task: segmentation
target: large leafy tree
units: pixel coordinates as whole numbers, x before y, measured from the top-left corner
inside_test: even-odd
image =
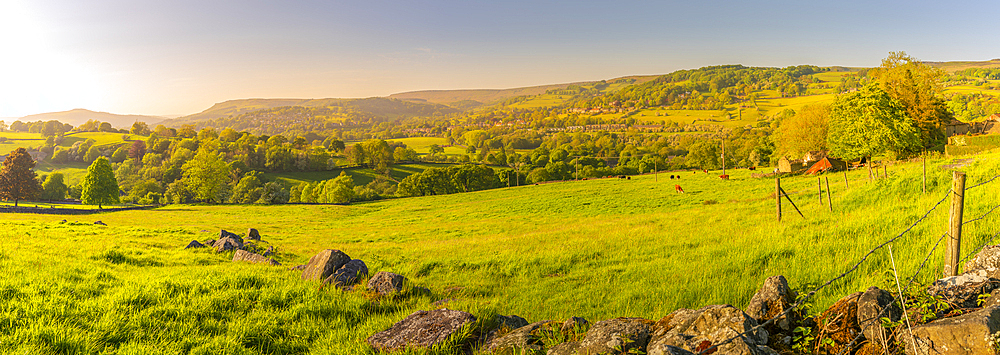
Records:
[[[68,188],[64,181],[64,175],[61,173],[52,173],[47,177],[42,185],[43,191],[40,197],[47,200],[60,200],[65,199],[68,189]]]
[[[115,174],[107,158],[102,156],[97,158],[87,169],[87,174],[82,183],[82,188],[81,199],[84,204],[94,205],[95,204],[102,208],[104,204],[115,204],[120,202],[120,191]]]
[[[229,167],[221,156],[208,150],[200,150],[193,159],[184,164],[182,168],[184,185],[194,194],[195,199],[202,201],[218,203],[225,201],[228,193]]]
[[[827,149],[828,120],[830,112],[829,105],[810,105],[804,107],[795,115],[781,121],[780,125],[775,133],[778,152],[778,156],[802,157],[806,152]]]
[[[908,116],[903,105],[891,97],[877,85],[870,84],[857,91],[839,96],[831,106],[827,144],[833,156],[851,159],[874,156],[887,152],[913,151],[920,148],[920,134],[912,118]]]
[[[882,65],[869,71],[869,76],[873,78],[888,95],[899,102],[905,110],[908,116],[913,119],[913,124],[919,131],[921,142],[924,147],[930,147],[941,143],[944,138],[944,129],[947,123],[953,118],[953,114],[947,108],[943,95],[943,86],[942,82],[947,73],[941,69],[928,66],[909,56],[904,52],[890,52],[889,56],[882,61]]]
[[[19,200],[35,198],[42,190],[36,174],[33,170],[35,162],[24,148],[18,148],[6,156],[0,171],[0,199],[9,201],[13,199],[16,208]]]

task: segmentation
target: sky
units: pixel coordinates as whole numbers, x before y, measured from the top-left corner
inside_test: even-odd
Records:
[[[677,70],[724,64],[779,67],[804,64],[873,67],[891,51],[902,51],[924,61],[976,61],[1000,58],[1000,26],[988,15],[1000,13],[1000,2],[889,1],[541,1],[367,1],[87,0],[0,0],[0,118],[83,108],[114,113],[175,116],[196,113],[224,100],[248,98],[361,98],[418,90],[508,88],[607,79],[630,75],[664,74]]]

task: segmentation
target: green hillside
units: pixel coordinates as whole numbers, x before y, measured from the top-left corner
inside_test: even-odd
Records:
[[[593,320],[632,315],[655,320],[678,308],[727,303],[743,307],[766,276],[784,274],[795,289],[803,292],[850,269],[869,249],[905,230],[947,194],[952,174],[939,166],[952,163],[951,159],[929,159],[928,194],[921,194],[920,162],[890,166],[889,177],[869,181],[865,170],[849,172],[850,189],[841,174],[830,174],[834,211],[816,201],[816,176],[788,176],[781,181],[806,217],[787,211],[781,224],[774,220],[773,179],[753,179],[749,170],[730,170],[731,180],[725,182],[712,173],[675,172],[682,180],[668,179],[668,174],[544,184],[460,194],[391,200],[342,206],[303,205],[247,206],[173,205],[153,210],[119,212],[90,216],[0,214],[0,269],[23,277],[0,279],[0,349],[8,353],[228,353],[251,354],[341,353],[372,354],[362,340],[417,310],[443,308],[466,310],[485,320],[496,314],[516,314],[533,321],[581,316]],[[359,291],[345,292],[301,280],[298,273],[286,270],[328,247],[365,261],[372,272],[393,271],[409,277],[412,286],[426,287],[430,293],[415,290],[387,299]],[[191,240],[213,239],[220,229],[240,231],[259,228],[267,245],[276,246],[281,268],[229,262],[233,255],[181,249]],[[891,247],[901,276],[914,274],[947,225],[947,208],[938,208]],[[872,286],[889,287],[885,275],[892,270],[885,248],[872,255],[859,269],[816,295],[814,311],[819,311],[843,295]],[[974,249],[999,231],[997,213],[964,227],[963,254]],[[1000,198],[995,182],[966,192],[968,219],[987,213]],[[1000,152],[972,157],[966,166],[970,186],[1000,174]],[[926,283],[937,277],[944,249],[938,247],[917,280]],[[684,186],[685,194],[674,193],[674,184]],[[92,225],[95,219],[109,226]]]

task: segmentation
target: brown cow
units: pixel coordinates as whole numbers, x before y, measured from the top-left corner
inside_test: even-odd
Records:
[[[675,192],[684,193],[684,191],[681,187],[680,185],[675,185]]]
[[[720,175],[719,177],[724,180],[729,180],[729,175],[727,174],[723,174],[725,175]]]

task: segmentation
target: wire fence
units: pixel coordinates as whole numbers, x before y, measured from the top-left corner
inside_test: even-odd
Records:
[[[864,263],[877,251],[890,244],[902,238],[910,232],[918,225],[927,219],[927,217],[956,192],[950,188],[938,201],[919,218],[901,232],[869,250],[847,270],[825,282],[811,291],[786,310],[754,327],[698,352],[699,355],[712,353],[718,348],[739,339],[743,339],[749,334],[754,334],[759,330],[785,317],[792,312],[798,310],[820,291],[857,270]],[[893,297],[893,301],[881,308],[877,316],[865,323],[858,325],[863,329],[873,326],[872,322],[879,322],[894,303],[904,304],[905,300],[899,299],[915,284],[917,279],[943,240],[949,233],[945,232],[937,240],[913,274],[909,278],[901,292]],[[994,213],[1000,207],[1000,203],[979,216],[961,223],[964,226],[984,219]],[[1000,233],[998,232],[991,237],[962,259],[963,262],[980,251],[986,246],[991,244]],[[860,332],[846,347],[840,350],[837,354],[849,353],[865,332]],[[985,185],[998,179],[1000,175],[997,175],[987,180],[965,188],[963,194],[968,191]]]

